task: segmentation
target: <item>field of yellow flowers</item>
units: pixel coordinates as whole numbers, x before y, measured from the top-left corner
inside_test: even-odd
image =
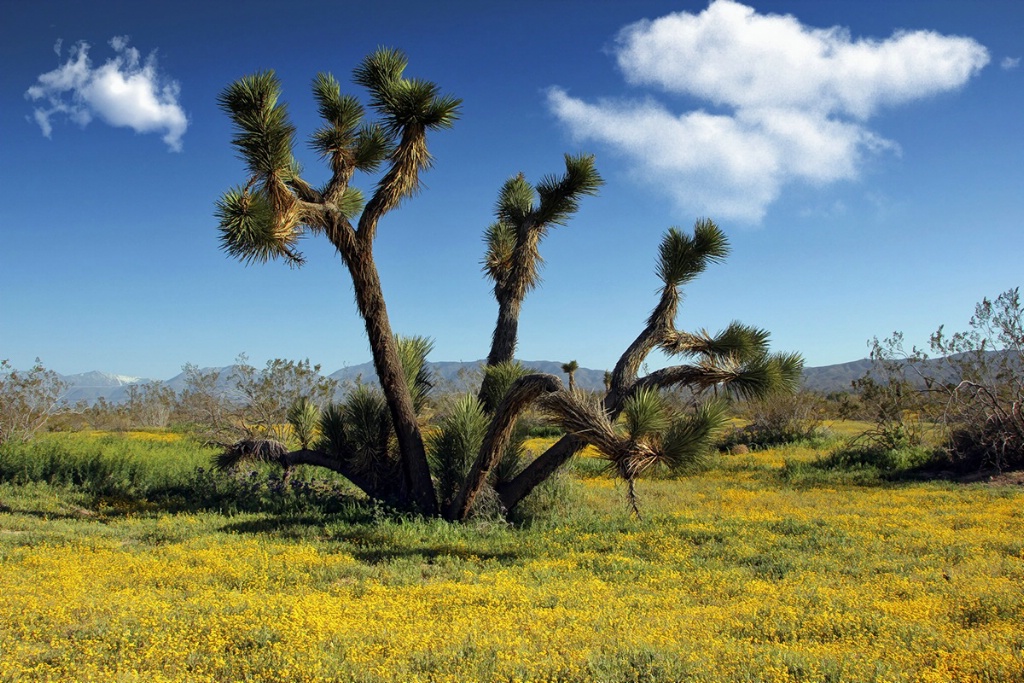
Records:
[[[896,483],[784,478],[782,471],[819,455],[806,445],[724,458],[712,470],[686,479],[645,481],[640,488],[643,520],[628,516],[622,487],[606,477],[577,475],[560,492],[576,501],[523,528],[487,521],[458,526],[373,513],[175,512],[144,502],[84,495],[69,486],[0,483],[0,681],[280,681],[422,682],[831,681],[1024,681],[1024,493],[1017,488],[921,482]]]

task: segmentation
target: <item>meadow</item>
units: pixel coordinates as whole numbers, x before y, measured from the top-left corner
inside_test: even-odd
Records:
[[[839,468],[827,456],[834,442],[810,442],[716,459],[709,470],[687,478],[644,480],[640,487],[642,520],[628,515],[624,489],[587,458],[553,485],[516,525],[485,518],[460,525],[402,517],[361,500],[340,481],[302,472],[287,486],[261,469],[232,476],[208,471],[211,452],[171,433],[45,434],[28,445],[0,449],[0,681],[249,681],[454,682],[827,681],[1024,681],[1024,491],[1019,487],[890,478],[867,463]]]

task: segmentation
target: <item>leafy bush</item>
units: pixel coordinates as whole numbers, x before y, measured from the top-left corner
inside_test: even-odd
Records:
[[[269,512],[275,514],[308,514],[312,512],[333,513],[350,510],[358,504],[351,486],[340,478],[304,467],[287,477],[279,470],[263,466],[224,472],[209,468],[197,468],[181,485],[154,492],[154,498],[173,508],[216,511],[222,514],[236,514],[244,512]]]
[[[514,508],[509,515],[509,521],[517,525],[530,526],[541,521],[552,523],[571,517],[579,512],[582,495],[580,482],[568,471],[563,469],[542,483],[519,505]]]

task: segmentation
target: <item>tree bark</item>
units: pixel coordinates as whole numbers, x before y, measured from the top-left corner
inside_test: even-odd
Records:
[[[513,360],[517,344],[518,324],[522,301],[511,296],[504,296],[499,298],[499,312],[492,338],[492,345],[486,363],[486,367],[490,367]],[[497,406],[489,405],[486,398],[491,395],[488,384],[492,381],[485,372],[478,396],[485,410],[489,412],[494,411]]]
[[[374,263],[370,246],[364,244],[346,259],[353,281],[358,308],[364,320],[373,357],[375,369],[390,410],[401,456],[403,469],[412,502],[423,515],[434,516],[438,515],[438,506],[422,437],[419,428],[416,414],[398,354],[388,317],[379,276]]]
[[[395,503],[399,502],[400,492],[390,487],[385,487],[346,466],[344,461],[330,456],[322,451],[310,449],[302,449],[286,453],[279,458],[281,466],[287,471],[297,465],[307,465],[325,468],[340,474],[365,493],[372,499]]]
[[[492,337],[492,345],[487,360],[487,365],[491,366],[513,360],[517,344],[518,326],[518,321],[521,309],[521,301],[511,297],[504,297],[499,303],[499,310],[495,328]]]

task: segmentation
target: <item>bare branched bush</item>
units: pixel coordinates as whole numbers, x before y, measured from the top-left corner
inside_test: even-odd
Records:
[[[999,469],[1024,467],[1024,418],[1021,407],[1024,396],[1024,310],[1021,305],[1018,288],[1001,293],[995,300],[984,299],[976,307],[967,331],[946,336],[942,327],[931,337],[931,351],[942,355],[952,376],[950,381],[938,383],[946,397],[942,417],[949,430],[949,449],[958,464],[970,466],[993,466]]]
[[[993,467],[999,469],[1024,468],[1024,419],[1021,408],[1024,397],[1024,315],[1018,289],[1014,287],[992,300],[986,298],[977,305],[968,330],[950,335],[941,327],[930,337],[929,352],[915,347],[908,352],[904,349],[902,335],[897,333],[882,342],[874,339],[872,355],[875,377],[866,377],[858,382],[862,400],[877,407],[876,432],[891,447],[921,444],[922,427],[930,423],[941,429],[949,457],[953,464],[963,469]]]
[[[874,425],[861,438],[872,446],[885,450],[894,450],[921,445],[926,421],[935,414],[936,403],[925,389],[928,385],[923,368],[927,356],[915,348],[908,353],[905,349],[903,333],[895,332],[892,336],[881,340],[875,338],[870,341],[872,367],[866,374],[853,383],[864,415]]]
[[[26,371],[19,371],[12,368],[8,360],[0,360],[0,444],[10,440],[27,440],[40,430],[57,410],[66,385],[55,372],[46,369],[37,357],[34,367]]]

